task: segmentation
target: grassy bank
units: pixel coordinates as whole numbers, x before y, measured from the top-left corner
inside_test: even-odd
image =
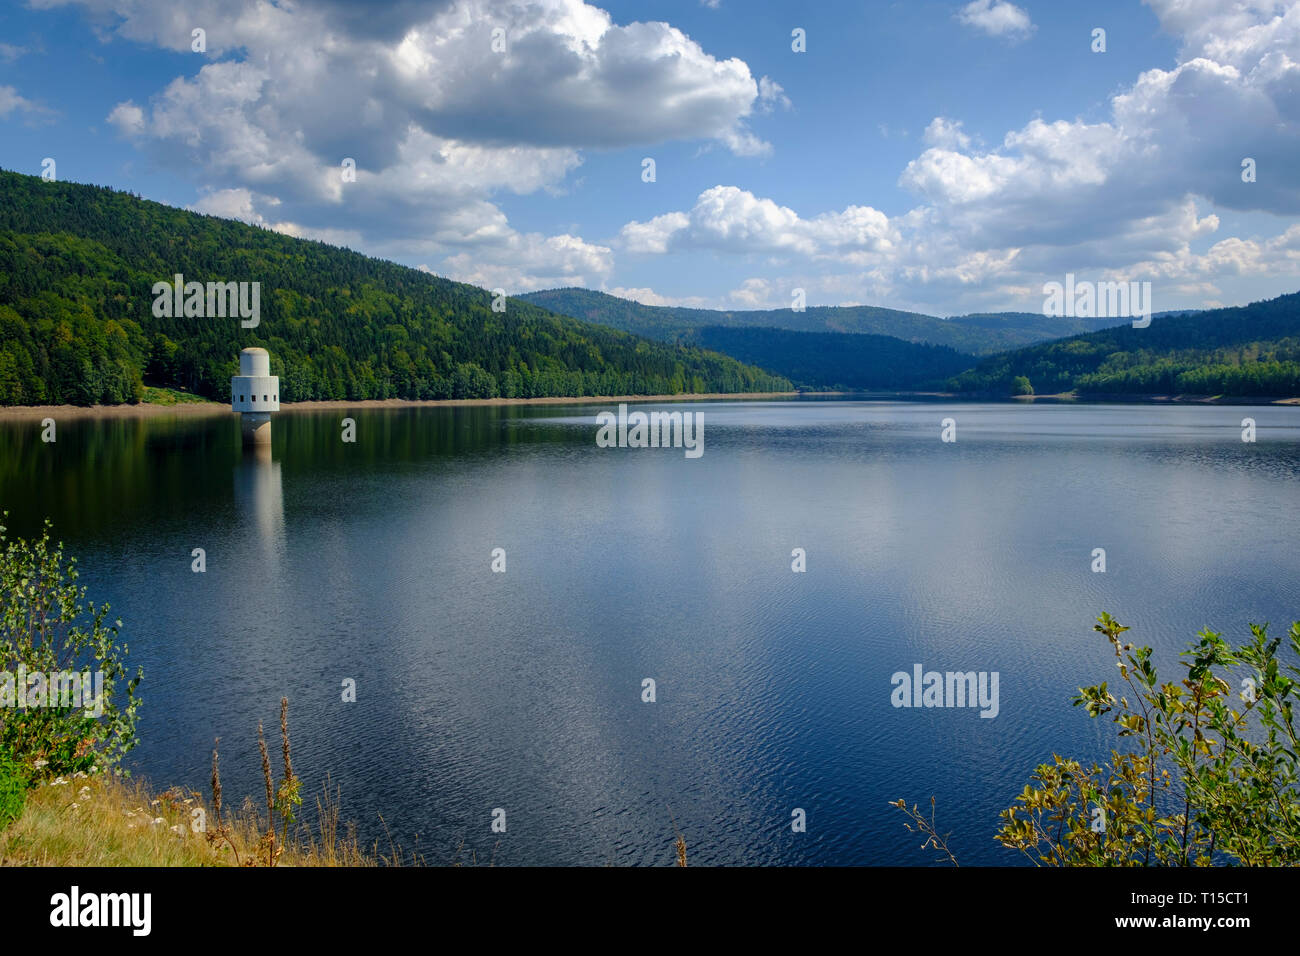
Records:
[[[155,794],[147,784],[112,775],[79,773],[45,782],[28,792],[24,808],[18,819],[0,832],[0,866],[135,866],[267,866],[264,827],[249,804],[226,822],[225,833],[206,823],[216,820],[212,808],[195,793],[172,789]],[[337,802],[320,801],[320,825],[314,833],[301,826],[274,861],[277,866],[371,866],[421,862],[395,849],[385,856],[377,846],[367,851],[359,845],[352,829],[339,833]],[[196,822],[202,820],[203,832],[195,831]]]
[[[288,726],[288,700],[281,699],[280,723],[283,775],[277,784],[260,723],[256,732],[266,790],[265,808],[260,808],[247,796],[237,811],[223,805],[218,751],[213,747],[209,802],[198,792],[175,787],[159,792],[114,770],[106,772],[91,764],[88,771],[66,771],[55,776],[48,761],[40,757],[26,766],[9,758],[1,767],[10,781],[22,784],[20,799],[4,802],[8,811],[0,821],[0,865],[15,866],[364,866],[423,864],[424,859],[390,842],[386,855],[377,843],[368,850],[360,845],[354,824],[340,825],[340,791],[326,780],[315,802],[314,828],[301,820],[301,780],[293,772]]]

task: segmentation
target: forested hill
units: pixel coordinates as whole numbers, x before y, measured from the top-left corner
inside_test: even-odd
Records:
[[[1233,395],[1238,396],[1300,396],[1300,292],[1242,306],[1180,315],[1155,316],[1147,329],[1126,325],[1025,348],[989,358],[953,379],[950,387],[966,393],[1007,393],[1015,390],[1015,380],[1022,376],[1036,394],[1052,394],[1075,390],[1080,393]]]
[[[53,182],[0,170],[0,404],[121,403],[139,399],[143,383],[177,387],[226,402],[240,349],[256,345],[269,349],[284,401],[317,399],[519,397],[787,390],[789,382],[716,353],[641,339],[608,327],[586,324],[513,298],[503,312],[493,312],[490,292],[322,243],[283,236],[269,230],[180,210],[102,187]],[[260,282],[260,324],[243,328],[239,317],[155,317],[153,286],[178,274],[187,282]]]
[[[728,311],[642,305],[637,302],[586,289],[564,288],[527,293],[520,298],[562,314],[666,341],[692,341],[700,329],[711,326],[735,328],[776,328],[799,332],[844,333],[884,335],[915,343],[945,346],[972,355],[987,355],[1031,344],[1100,329],[1115,323],[1113,318],[1050,317],[1035,313],[1016,312],[968,315],[945,319],[923,314],[869,306],[809,307],[800,313],[788,308],[762,311]]]
[[[720,351],[744,362],[753,363],[790,379],[795,385],[816,389],[919,391],[942,390],[950,377],[971,367],[977,359],[947,347],[913,343],[893,337],[858,333],[797,332],[783,329],[709,326],[694,331],[689,341],[705,348]]]

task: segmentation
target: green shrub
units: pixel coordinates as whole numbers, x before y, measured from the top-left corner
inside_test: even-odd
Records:
[[[1123,743],[1111,751],[1109,761],[1089,765],[1054,754],[1052,763],[1039,765],[1013,806],[1001,812],[1003,826],[995,837],[1003,846],[1020,851],[1038,866],[1121,866],[1300,865],[1300,731],[1296,713],[1300,690],[1300,621],[1290,625],[1286,660],[1278,656],[1283,637],[1268,637],[1266,625],[1250,625],[1251,639],[1233,648],[1218,633],[1202,630],[1196,643],[1182,653],[1185,674],[1178,682],[1159,680],[1150,649],[1120,639],[1128,629],[1103,612],[1094,628],[1111,643],[1120,680],[1113,693],[1107,682],[1081,689],[1073,702],[1094,718],[1109,714]],[[899,800],[891,803],[909,817],[908,829],[925,837],[924,846],[957,864],[933,815]]]
[[[76,558],[65,558],[61,543],[52,545],[48,520],[39,540],[9,539],[0,524],[0,753],[6,753],[32,776],[101,771],[112,768],[136,742],[135,727],[139,701],[134,692],[142,674],[130,678],[125,663],[127,647],[117,641],[121,621],[107,623],[108,606],[86,602],[86,588],[77,586]],[[71,702],[75,695],[54,694],[47,683],[40,699],[33,694],[27,706],[18,706],[18,695],[28,692],[18,686],[23,670],[28,674],[90,674],[99,704],[91,708]]]
[[[23,767],[7,754],[0,752],[0,831],[11,823],[21,814],[25,801],[29,780]]]
[[[1038,768],[1013,807],[1003,811],[998,841],[1045,865],[1295,865],[1300,862],[1300,744],[1295,709],[1300,692],[1300,668],[1278,659],[1282,636],[1268,638],[1266,626],[1250,625],[1251,639],[1234,649],[1217,633],[1203,629],[1196,644],[1182,654],[1185,673],[1181,681],[1159,681],[1149,647],[1136,647],[1119,636],[1129,629],[1103,613],[1095,627],[1111,644],[1122,685],[1118,699],[1106,683],[1081,689],[1073,704],[1084,707],[1092,718],[1110,714],[1119,736],[1132,745],[1113,751],[1107,764],[1087,766],[1058,756]],[[1300,625],[1298,621],[1289,628],[1290,661],[1300,657]]]

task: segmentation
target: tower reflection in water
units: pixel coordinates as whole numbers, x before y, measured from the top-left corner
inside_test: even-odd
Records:
[[[272,580],[265,572],[278,569],[284,549],[284,514],[281,463],[272,458],[272,446],[268,443],[245,445],[241,461],[234,468],[234,498],[237,509],[242,517],[242,523],[255,537],[261,564],[258,575],[251,576],[250,580]]]

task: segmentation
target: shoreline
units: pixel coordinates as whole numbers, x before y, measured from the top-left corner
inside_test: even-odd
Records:
[[[308,401],[282,404],[278,414],[306,413],[342,409],[581,405],[620,403],[660,403],[710,401],[763,401],[796,398],[834,398],[870,401],[894,401],[1011,402],[1057,404],[1202,405],[1231,406],[1300,406],[1300,397],[1094,394],[1082,397],[1073,392],[1024,396],[971,396],[942,392],[794,391],[766,393],[710,393],[690,394],[427,400],[388,399]],[[227,404],[204,401],[166,405],[149,403],[83,406],[66,405],[22,406],[0,406],[0,421],[55,419],[128,419],[165,416],[194,417],[234,414]]]
[[[1207,395],[1191,394],[1156,394],[1136,396],[1123,393],[1089,393],[1082,395],[1072,391],[1055,394],[1010,396],[1012,400],[1032,403],[1036,400],[1057,403],[1092,404],[1201,405],[1228,406],[1300,406],[1300,397]]]
[[[276,415],[350,408],[482,407],[528,405],[576,405],[622,403],[656,403],[731,400],[763,400],[796,397],[798,392],[750,393],[706,393],[694,394],[468,399],[429,400],[386,399],[382,400],[326,400],[283,403]],[[204,401],[166,405],[143,403],[136,404],[80,406],[69,405],[19,406],[0,406],[0,420],[61,419],[119,419],[168,416],[191,417],[233,413],[228,404]]]

